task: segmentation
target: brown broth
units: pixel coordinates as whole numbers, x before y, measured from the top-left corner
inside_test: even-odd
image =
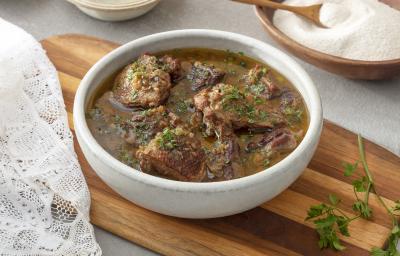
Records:
[[[186,48],[182,49],[174,49],[153,54],[159,56],[168,55],[183,61],[199,61],[207,64],[211,64],[218,68],[223,69],[226,73],[223,83],[231,84],[236,86],[240,89],[244,89],[244,83],[242,77],[247,74],[249,70],[258,64],[266,68],[271,72],[273,81],[280,87],[286,87],[298,95],[300,95],[293,85],[284,77],[279,73],[264,63],[248,57],[241,53],[235,53],[229,50],[225,51],[212,49],[196,48]],[[110,104],[102,100],[103,94],[112,89],[114,80],[119,71],[104,80],[89,105],[87,121],[90,129],[94,137],[104,149],[116,158],[125,163],[139,170],[140,168],[137,160],[134,156],[137,149],[127,143],[118,133],[118,128],[109,126],[111,121],[106,121],[99,118],[93,118],[93,112],[99,104],[108,108],[113,108]],[[277,154],[271,159],[266,160],[265,156],[259,152],[255,152],[247,153],[244,149],[249,141],[262,137],[262,134],[253,134],[246,131],[237,133],[240,147],[241,161],[245,171],[245,176],[259,172],[277,163],[287,156],[291,152],[283,152]],[[174,113],[178,116],[185,122],[189,121],[191,113],[186,110],[185,100],[194,96],[197,92],[191,91],[188,79],[183,79],[173,86],[170,96],[165,104],[168,110]],[[297,143],[300,143],[308,128],[309,121],[307,110],[303,101],[301,107],[302,114],[299,121],[286,127],[291,131],[299,136],[296,136]],[[254,106],[260,110],[274,108],[278,108],[280,102],[280,98],[276,98],[271,100],[263,100],[263,102]],[[201,132],[196,132],[196,137],[201,141],[203,148],[210,148],[216,140],[215,138],[204,138]],[[114,115],[123,116],[127,114],[114,109],[112,109]]]

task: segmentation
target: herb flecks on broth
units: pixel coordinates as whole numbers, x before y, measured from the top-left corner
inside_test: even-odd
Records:
[[[171,150],[177,147],[176,136],[175,132],[172,130],[168,128],[165,128],[161,134],[157,139],[157,142],[162,149],[167,150]]]
[[[117,74],[106,80],[94,100],[91,108],[87,112],[88,124],[97,141],[112,155],[129,166],[153,175],[183,181],[217,181],[233,179],[256,173],[277,163],[294,150],[303,137],[308,127],[308,116],[301,96],[285,78],[268,66],[245,56],[243,52],[223,51],[207,49],[176,49],[166,52],[142,55]]]

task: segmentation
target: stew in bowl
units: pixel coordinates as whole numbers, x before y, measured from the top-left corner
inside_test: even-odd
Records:
[[[300,93],[284,76],[263,62],[247,57],[246,53],[203,48],[180,48],[161,52],[144,53],[122,69],[106,79],[95,94],[87,111],[87,123],[93,135],[103,148],[117,159],[139,171],[165,178],[182,181],[209,182],[234,179],[250,175],[264,170],[280,161],[296,148],[303,138],[308,128],[308,113]]]

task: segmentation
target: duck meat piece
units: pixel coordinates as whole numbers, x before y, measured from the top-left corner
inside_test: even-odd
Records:
[[[113,92],[107,92],[97,100],[95,108],[101,114],[101,118],[106,122],[108,126],[114,130],[128,143],[136,147],[148,143],[155,135],[166,127],[174,127],[181,125],[182,121],[173,113],[167,110],[166,106],[161,106],[154,108],[143,110],[133,109],[124,107],[117,102],[113,96]],[[116,108],[116,104],[118,104],[118,108]]]
[[[197,111],[196,111],[192,114],[191,115],[189,121],[190,126],[195,129],[196,129],[202,126],[203,122],[203,116],[201,112]]]
[[[209,108],[207,108],[203,110],[203,121],[202,121],[205,126],[205,130],[204,133],[208,136],[212,136],[216,135],[217,137],[221,137],[221,135],[226,127],[228,130],[233,128],[230,121],[226,119],[221,115],[216,115],[218,114],[212,111],[211,112]]]
[[[240,148],[236,136],[233,132],[229,132],[229,128],[222,131],[221,137],[216,141],[214,146],[207,152],[207,161],[208,175],[210,179],[219,180],[229,180],[235,178],[243,177],[244,171],[240,161]]]
[[[139,107],[146,108],[160,106],[169,96],[171,85],[170,74],[160,68],[156,56],[143,55],[138,58],[138,60],[124,68],[122,72],[117,76],[114,82],[113,92],[116,100],[125,106],[130,107]]]
[[[183,78],[184,74],[184,72],[181,66],[181,62],[179,59],[171,57],[172,56],[166,55],[162,57],[158,60],[158,61],[161,68],[162,69],[166,72],[170,74],[171,79],[174,83],[178,81]]]
[[[280,126],[286,122],[280,112],[272,110],[268,112],[262,111],[256,108],[252,103],[252,98],[248,98],[238,88],[228,84],[223,84],[221,83],[213,87],[206,88],[194,96],[194,104],[197,110],[203,112],[203,122],[206,127],[207,134],[210,135],[214,132],[219,125],[216,121],[225,123],[230,126],[235,130],[242,129],[253,129],[254,131],[261,130],[261,131],[270,130],[275,127]]]
[[[297,123],[301,122],[303,118],[302,117],[305,110],[304,109],[304,105],[300,95],[296,93],[288,88],[284,88],[283,91],[280,101],[280,109],[281,113],[285,116],[289,123]]]
[[[271,75],[267,68],[263,67],[257,64],[253,69],[252,68],[245,77],[245,83],[249,89],[250,92],[256,96],[270,100],[281,96],[282,92],[275,82],[272,80]]]
[[[157,134],[154,139],[151,140],[148,145],[143,146],[137,151],[136,155],[140,162],[141,170],[144,172],[157,174],[161,176],[181,181],[187,181],[198,182],[203,180],[206,175],[206,158],[205,153],[201,146],[201,142],[193,136],[195,135],[182,127],[178,127],[173,129],[167,128]]]
[[[302,100],[300,96],[299,95],[288,88],[284,88],[281,96],[280,103],[280,107],[281,111],[286,111],[284,110],[288,107],[293,108],[297,108],[301,107],[302,103]]]
[[[154,138],[157,133],[162,131],[165,127],[176,127],[181,124],[181,120],[174,113],[170,112],[163,106],[159,106],[159,107],[142,111],[137,112],[133,112],[128,118],[120,118],[120,119],[117,125],[121,128],[122,132],[121,134],[127,143],[131,144],[136,147],[138,146],[147,144],[150,140]]]
[[[269,133],[265,133],[265,135],[259,140],[255,142],[251,142],[247,145],[246,150],[248,152],[252,152],[259,149],[265,149],[265,151],[270,153],[277,152],[287,152],[291,151],[296,148],[297,142],[293,133],[289,130],[285,128],[279,128]]]
[[[193,91],[196,91],[203,87],[208,86],[213,86],[222,81],[223,78],[225,74],[225,72],[220,69],[213,66],[196,61],[192,66],[190,73],[187,75],[187,79],[191,82],[191,87]]]
[[[173,82],[180,79],[183,75],[183,71],[182,69],[180,60],[176,58],[174,58],[168,55],[165,55],[161,57],[157,57],[149,54],[144,54],[140,57],[139,57],[137,61],[139,65],[143,66],[147,70],[153,70],[160,69],[170,74],[170,76]]]

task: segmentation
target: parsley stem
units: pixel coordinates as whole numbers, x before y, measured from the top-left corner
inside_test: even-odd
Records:
[[[353,191],[355,196],[358,202],[360,200],[357,193],[356,189],[353,185]]]
[[[369,169],[368,165],[366,161],[365,150],[363,140],[361,135],[359,133],[358,135],[358,144],[360,157],[363,167],[365,173],[367,177],[368,181],[367,189],[365,195],[365,203],[368,207],[369,203],[369,196],[370,192],[373,188],[374,191],[374,181]]]
[[[391,217],[394,223],[396,219],[396,218],[393,213],[386,204],[383,200],[380,195],[378,195],[376,191],[375,192],[375,188],[374,191],[378,200],[380,203],[385,209]]]
[[[385,209],[391,217],[393,221],[393,223],[397,223],[397,221],[393,213],[388,207],[383,200],[380,195],[376,192],[373,179],[371,173],[370,173],[368,165],[366,161],[364,144],[363,143],[362,137],[359,133],[358,135],[358,139],[359,151],[362,164],[364,168],[364,170],[369,181],[368,186],[366,193],[366,197],[365,201],[368,205],[369,192],[372,190],[375,194],[377,198],[380,203]]]
[[[348,220],[352,220],[353,218],[348,217],[341,209],[337,208],[334,209],[336,210],[340,213]]]
[[[368,179],[370,184],[373,185],[374,183],[374,181],[370,172],[366,161],[365,150],[362,137],[359,133],[358,136],[358,140],[359,152],[361,160],[363,167]]]

